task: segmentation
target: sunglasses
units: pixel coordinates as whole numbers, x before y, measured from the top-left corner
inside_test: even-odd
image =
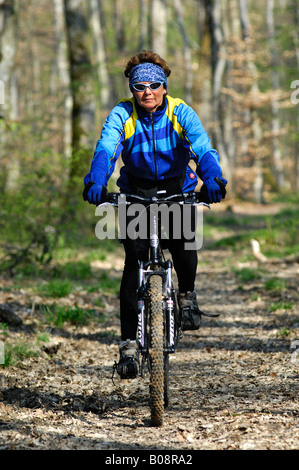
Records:
[[[151,91],[157,90],[165,83],[163,82],[155,82],[148,84],[138,83],[132,84],[132,87],[137,91],[141,92],[145,90],[147,86],[148,87],[149,87]]]

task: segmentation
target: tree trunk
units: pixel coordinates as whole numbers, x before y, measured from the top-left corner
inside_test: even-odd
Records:
[[[174,5],[176,13],[180,31],[183,39],[184,47],[185,74],[185,98],[188,104],[192,104],[192,87],[193,81],[192,66],[191,53],[188,36],[185,29],[184,24],[183,17],[181,0],[174,0]]]
[[[14,64],[17,44],[16,36],[17,36],[15,8],[14,0],[0,0],[0,60],[1,94],[0,129],[0,159],[4,158],[6,151],[6,145],[9,139],[8,130],[7,126],[9,121],[17,119],[18,115],[18,96],[17,81],[14,68]],[[14,157],[13,159],[9,158],[5,162],[1,161],[1,165],[4,171],[1,178],[6,190],[13,191],[17,188],[20,172],[20,162],[18,157]]]
[[[211,39],[211,57],[212,79],[212,111],[213,127],[211,132],[212,136],[212,144],[218,151],[220,155],[222,168],[226,177],[230,179],[232,172],[225,144],[225,137],[223,134],[223,119],[224,111],[221,105],[221,90],[226,64],[226,51],[222,28],[221,0],[216,0],[211,4],[210,0],[206,0],[205,3]]]
[[[166,41],[167,29],[166,0],[151,0],[150,19],[151,17],[151,49],[159,54],[164,58],[166,57],[167,49]]]
[[[115,32],[117,47],[119,52],[122,53],[124,49],[125,43],[124,39],[125,39],[124,29],[123,16],[123,12],[124,14],[123,8],[124,2],[121,0],[114,0],[114,10],[113,14],[114,18],[114,24]]]
[[[70,172],[70,177],[73,181],[78,175],[81,179],[90,162],[90,152],[94,145],[93,132],[94,129],[95,99],[93,87],[93,75],[90,54],[88,22],[88,14],[85,0],[65,0],[65,5],[66,19],[68,38],[68,45],[70,53],[70,62],[73,102],[72,127],[72,147],[73,151]]]
[[[16,51],[16,21],[14,9],[15,5],[13,0],[0,0],[0,74],[2,85],[2,91],[4,91],[2,97],[4,102],[1,106],[1,118],[11,119],[12,117],[16,117],[17,111],[12,105],[11,95],[12,83],[12,77],[14,73],[14,62]]]
[[[193,77],[194,87],[193,96],[195,107],[198,102],[200,117],[209,134],[210,132],[210,127],[213,119],[212,116],[212,98],[211,65],[210,54],[211,56],[210,38],[209,19],[206,11],[205,0],[197,0],[197,8],[198,38],[199,43],[198,54],[198,58],[195,62],[196,66],[196,72]]]
[[[249,18],[248,9],[247,0],[239,0],[239,4],[240,18],[241,25],[242,39],[245,40],[249,35]]]
[[[63,0],[54,0],[54,11],[55,31],[57,43],[57,69],[60,86],[61,91],[63,95],[63,132],[64,152],[65,158],[70,158],[72,153],[72,122],[73,100],[71,89],[70,64],[69,63],[69,53],[66,30],[64,4]]]
[[[248,167],[250,172],[249,185],[249,190],[252,190],[255,202],[260,203],[264,203],[264,177],[263,148],[262,144],[263,132],[258,111],[249,97],[251,95],[253,100],[260,92],[258,82],[258,75],[256,66],[254,62],[254,43],[251,34],[251,30],[248,9],[248,4],[247,0],[238,0],[239,8],[234,8],[235,16],[234,20],[235,26],[235,32],[236,52],[240,59],[236,61],[235,68],[242,72],[236,84],[238,90],[239,96],[247,96],[248,99],[240,102],[239,119],[242,124],[239,137],[238,148],[241,157],[243,158],[244,166]],[[239,40],[240,35],[242,40]]]
[[[110,86],[109,76],[107,68],[107,63],[103,35],[101,17],[101,13],[100,4],[99,0],[89,0],[90,4],[90,25],[92,34],[93,48],[93,55],[95,59],[95,63],[97,75],[97,80],[99,84],[100,90],[99,92],[100,96],[100,103],[101,109],[105,111],[109,108],[111,96],[110,91],[111,87]]]
[[[146,48],[146,41],[148,33],[147,12],[147,5],[146,0],[139,0],[139,4],[140,20],[139,22],[140,24],[139,28],[140,32],[140,37],[139,42],[140,40],[140,47],[139,45],[140,50],[142,50]]]
[[[275,46],[275,30],[273,10],[274,8],[274,0],[267,0],[267,22],[269,43],[271,59],[272,73],[272,85],[274,93],[271,106],[272,110],[272,133],[273,155],[274,170],[278,188],[282,190],[284,186],[284,179],[283,168],[280,149],[279,140],[279,135],[280,129],[278,105],[277,99],[275,95],[275,91],[279,90],[279,83],[277,65],[277,60]]]
[[[299,5],[298,0],[293,0],[294,19],[295,27],[294,36],[294,40],[296,56],[296,64],[298,76],[299,76]],[[297,104],[296,130],[297,130],[296,134],[295,149],[295,190],[299,191],[299,107]]]

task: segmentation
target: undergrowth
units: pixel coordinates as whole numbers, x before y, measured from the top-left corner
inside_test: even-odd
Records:
[[[250,247],[250,240],[254,239],[258,240],[265,255],[271,257],[283,257],[299,253],[299,221],[298,217],[299,199],[299,194],[296,198],[292,196],[292,203],[288,206],[282,208],[276,215],[257,215],[237,214],[229,212],[225,213],[207,213],[204,218],[204,234],[205,248],[210,249],[220,248],[225,249],[227,246],[235,251],[239,251],[244,249]],[[212,231],[218,231],[219,236],[215,241],[211,236]]]
[[[97,240],[92,229],[87,237],[76,235],[73,239],[60,237],[51,254],[51,261],[47,258],[45,263],[41,259],[26,257],[9,272],[2,270],[2,276],[14,280],[10,288],[7,284],[0,285],[0,290],[13,294],[14,290],[21,289],[30,291],[41,297],[39,311],[42,316],[41,331],[36,332],[34,341],[21,337],[14,340],[8,333],[8,327],[0,323],[0,345],[5,342],[5,353],[1,366],[6,367],[20,364],[26,359],[34,357],[39,354],[41,342],[50,340],[53,328],[63,329],[67,324],[75,328],[86,325],[90,322],[104,322],[108,319],[101,313],[106,302],[105,296],[118,296],[120,287],[120,276],[116,277],[107,269],[97,270],[96,275],[92,268],[92,261],[106,261],[117,254],[118,249],[123,257],[123,250],[116,240]],[[233,272],[242,287],[247,283],[257,284],[269,294],[277,296],[269,306],[269,312],[291,311],[294,305],[281,297],[288,288],[288,280],[269,273],[265,267],[251,267],[245,266],[236,268],[232,265],[231,252],[234,251],[234,258],[239,260],[252,259],[250,241],[253,237],[260,242],[263,253],[267,256],[282,257],[299,253],[298,198],[287,207],[286,206],[276,215],[241,215],[228,212],[209,212],[204,219],[204,249],[221,249],[221,263]],[[59,304],[62,298],[70,299],[73,293],[80,294],[80,291],[93,295],[93,308],[84,308],[73,301],[72,305]],[[287,323],[280,331],[280,336],[288,336],[290,327]],[[213,239],[214,231],[218,231],[217,240]],[[54,303],[49,306],[48,301],[54,299]],[[229,246],[227,257],[225,257],[225,250]]]

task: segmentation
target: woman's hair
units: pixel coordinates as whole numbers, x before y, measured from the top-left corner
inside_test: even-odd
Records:
[[[157,53],[150,51],[142,50],[141,52],[133,56],[128,62],[124,71],[124,76],[129,77],[130,72],[132,68],[139,64],[147,62],[155,64],[159,66],[164,70],[165,74],[167,77],[170,75],[171,71],[167,64],[165,60],[160,57]]]

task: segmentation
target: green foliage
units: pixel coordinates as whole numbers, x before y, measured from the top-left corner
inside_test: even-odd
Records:
[[[19,340],[14,343],[8,341],[4,343],[4,363],[0,365],[4,368],[15,365],[24,360],[25,359],[33,357],[37,357],[39,354],[38,350],[32,346],[29,342],[23,340]]]
[[[222,215],[216,213],[206,214],[204,221],[204,234],[207,240],[213,231],[224,234],[223,237],[215,241],[211,240],[206,244],[207,248],[220,248],[231,247],[236,251],[250,246],[250,240],[253,239],[260,241],[264,254],[268,256],[281,257],[288,255],[299,253],[299,222],[298,217],[299,195],[292,195],[290,199],[284,198],[282,203],[289,205],[282,209],[275,215],[243,215],[227,213]],[[231,233],[228,235],[224,235],[227,230]]]
[[[117,279],[110,276],[107,272],[103,271],[100,276],[100,280],[99,285],[102,291],[106,292],[107,291],[113,294],[117,294],[119,292],[120,286],[120,279]]]
[[[3,336],[6,336],[8,328],[8,325],[6,323],[2,323],[1,321],[0,325],[0,329]]]
[[[287,337],[291,334],[291,330],[290,329],[286,327],[282,327],[278,332],[279,335],[283,337]]]
[[[246,267],[239,269],[233,269],[233,270],[238,277],[242,282],[252,281],[253,280],[260,279],[260,275],[259,270]]]
[[[0,193],[0,205],[1,209],[0,226],[1,231],[0,248],[0,270],[14,273],[17,266],[31,266],[31,271],[34,271],[33,265],[48,264],[51,260],[53,251],[61,231],[66,229],[65,183],[63,178],[64,170],[64,164],[61,160],[61,156],[50,151],[38,149],[32,144],[31,153],[22,152],[22,157],[19,163],[19,175],[17,181],[12,181],[10,187]],[[28,135],[21,128],[18,134],[19,139]]]
[[[291,303],[279,301],[280,302],[276,302],[272,303],[269,309],[269,310],[274,312],[281,309],[286,310],[292,309],[293,305]]]
[[[287,281],[284,279],[279,278],[275,277],[272,277],[266,280],[264,285],[265,289],[271,291],[280,292],[286,289],[287,285]]]
[[[37,341],[38,343],[42,342],[46,343],[49,342],[50,338],[49,334],[46,332],[40,332],[37,336]]]
[[[40,287],[40,293],[45,295],[49,297],[58,298],[64,297],[70,294],[72,287],[71,282],[67,279],[52,279],[44,285]]]
[[[86,279],[90,277],[91,277],[92,273],[91,269],[90,262],[86,261],[81,261],[77,260],[79,261],[70,261],[66,263],[63,267],[63,272],[68,279],[75,279],[73,280]]]
[[[76,305],[73,307],[55,305],[51,307],[46,307],[44,310],[46,321],[50,323],[53,327],[62,328],[66,322],[67,323],[77,326],[82,325],[86,325],[90,320],[93,316],[93,312],[82,308]]]
[[[74,244],[82,243],[82,239],[94,238],[94,227],[96,223],[94,212],[82,199],[83,181],[83,174],[77,175],[74,169],[70,179],[70,161],[61,154],[52,150],[47,140],[43,141],[40,135],[36,135],[37,129],[32,125],[16,124],[11,130],[8,140],[10,144],[0,162],[0,272],[21,276],[38,276],[43,268],[51,265],[56,249],[66,248]],[[7,174],[7,162],[10,158],[17,161],[17,174],[9,181],[3,176]],[[73,163],[78,171],[78,161],[83,162],[82,151],[75,154]],[[74,276],[78,276],[78,268],[81,275],[84,269],[87,275],[88,268],[76,265],[73,269]],[[71,266],[66,268],[70,277],[72,276]],[[85,164],[87,160],[87,150],[84,149]],[[89,149],[88,161],[90,162],[92,153]]]

